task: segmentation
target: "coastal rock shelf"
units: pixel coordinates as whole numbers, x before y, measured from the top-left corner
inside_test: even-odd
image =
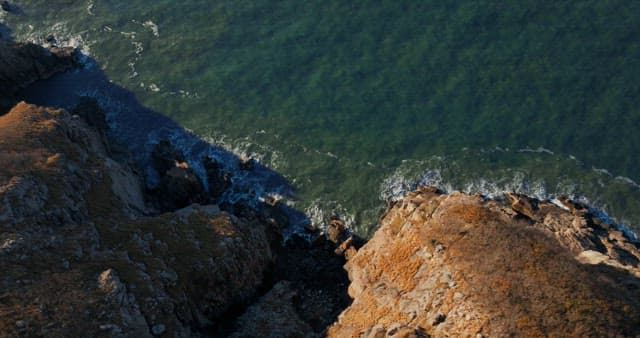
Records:
[[[442,194],[434,188],[422,188],[394,204],[382,218],[380,227],[372,238],[346,265],[351,282],[349,293],[355,301],[329,330],[329,336],[404,337],[428,336],[445,337],[561,336],[565,337],[610,336],[640,336],[640,251],[637,243],[630,242],[621,231],[591,214],[586,207],[567,200],[556,202],[540,201],[519,195],[508,195],[505,201],[488,200],[478,195],[472,196],[460,193]]]

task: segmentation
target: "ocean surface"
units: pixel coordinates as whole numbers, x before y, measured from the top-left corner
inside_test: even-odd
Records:
[[[130,117],[138,110],[125,108],[128,101],[109,98],[107,86],[116,86],[130,92],[140,105],[169,118],[200,137],[239,156],[254,158],[283,176],[295,190],[287,202],[321,225],[330,214],[339,213],[359,234],[370,235],[387,200],[400,197],[417,184],[434,184],[448,191],[459,190],[497,196],[508,190],[546,198],[567,195],[584,201],[637,232],[640,223],[640,2],[603,0],[574,2],[554,1],[337,1],[93,0],[15,0],[19,14],[0,13],[0,22],[9,27],[15,39],[47,44],[46,37],[52,33],[58,45],[78,46],[87,56],[86,73],[99,73],[110,80],[108,85],[85,88],[72,86],[69,79],[58,80],[60,85],[77,94],[95,96],[110,113],[128,111],[128,119],[111,118],[116,127],[143,128],[148,122]],[[256,193],[277,195],[277,189]],[[50,102],[64,102],[61,97],[51,97]]]

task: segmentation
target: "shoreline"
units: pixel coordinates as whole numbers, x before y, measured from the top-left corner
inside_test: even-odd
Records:
[[[78,332],[115,337],[128,336],[319,336],[493,336],[544,333],[567,335],[614,332],[627,335],[640,333],[640,244],[586,206],[564,198],[554,203],[512,193],[500,200],[455,192],[446,194],[433,187],[419,187],[388,206],[372,239],[366,242],[351,233],[337,216],[327,220],[327,229],[305,228],[305,236],[286,233],[295,216],[306,222],[308,216],[275,199],[259,199],[257,183],[287,183],[281,175],[254,161],[244,160],[223,149],[215,149],[164,116],[142,106],[126,89],[112,85],[110,92],[138,105],[143,115],[116,116],[131,133],[119,140],[110,128],[109,116],[95,99],[83,97],[73,109],[46,108],[21,102],[0,117],[0,147],[4,166],[0,172],[0,270],[8,272],[0,279],[0,332],[68,336]],[[158,132],[154,142],[128,119],[135,117],[155,123],[144,127]],[[236,188],[250,198],[225,204],[224,195]],[[233,180],[239,173],[255,180]],[[188,153],[179,145],[190,144]]]

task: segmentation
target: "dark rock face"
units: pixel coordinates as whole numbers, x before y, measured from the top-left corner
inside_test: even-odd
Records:
[[[186,161],[183,153],[177,149],[167,140],[162,140],[157,144],[155,145],[151,155],[152,163],[155,170],[161,175],[167,172],[172,168],[176,166],[176,163],[182,163]]]
[[[80,101],[76,107],[71,111],[71,114],[80,116],[81,118],[85,120],[88,126],[94,128],[101,133],[105,133],[109,130],[109,126],[107,120],[106,114],[100,107],[96,99],[89,97],[82,97]]]
[[[162,174],[160,184],[156,192],[162,210],[174,210],[185,207],[193,203],[206,203],[207,199],[206,193],[203,185],[199,178],[186,162],[176,163],[176,165]]]
[[[169,211],[185,207],[190,204],[195,203],[207,204],[208,200],[204,186],[193,170],[186,161],[183,153],[174,147],[166,140],[161,140],[154,148],[152,152],[152,164],[160,177],[160,182],[158,186],[153,192],[161,209]]]
[[[222,165],[214,160],[209,158],[203,159],[203,163],[206,173],[208,183],[209,191],[210,196],[214,198],[220,197],[225,191],[231,187],[231,173],[225,172]]]
[[[76,51],[72,48],[60,48],[54,47],[47,49],[37,45],[29,43],[14,43],[0,40],[0,97],[7,98],[11,97],[17,90],[26,86],[38,80],[45,79],[56,73],[67,70],[75,65],[75,57]]]
[[[295,309],[294,300],[297,296],[297,292],[291,286],[289,282],[281,281],[275,285],[269,292],[258,300],[255,304],[251,305],[248,309],[238,320],[238,325],[239,329],[230,336],[234,338],[255,337],[319,337],[307,323],[301,319]]]

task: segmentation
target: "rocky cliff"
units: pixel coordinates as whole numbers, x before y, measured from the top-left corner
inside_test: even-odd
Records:
[[[159,176],[158,186],[148,189],[128,153],[107,137],[108,124],[98,103],[86,97],[73,111],[16,103],[0,120],[0,337],[31,336],[150,337],[224,336],[241,337],[367,337],[640,336],[640,249],[619,229],[594,215],[587,207],[568,200],[541,201],[518,195],[507,195],[502,201],[458,193],[442,194],[434,188],[423,188],[392,204],[381,220],[380,228],[365,246],[334,217],[323,233],[312,229],[283,241],[282,231],[287,225],[287,216],[276,202],[269,201],[256,210],[238,204],[226,208],[212,203],[234,182],[218,163],[204,161],[206,182],[201,182],[182,154],[166,140],[154,145],[151,164]],[[2,43],[0,47],[0,97],[13,104],[16,89],[73,65],[73,52],[65,49],[46,50],[38,46]]]
[[[141,180],[131,168],[110,158],[103,138],[80,118],[62,110],[51,109],[20,103],[0,119],[0,199],[2,203],[0,241],[0,332],[10,335],[69,336],[82,331],[92,335],[123,336],[160,334],[166,331],[181,336],[189,336],[210,325],[213,319],[222,316],[233,304],[240,304],[254,295],[273,259],[265,225],[222,212],[214,205],[207,206],[193,205],[175,212],[146,217]]]
[[[621,231],[590,213],[586,207],[567,200],[557,202],[541,201],[517,195],[508,195],[505,201],[487,200],[481,196],[471,196],[459,193],[442,194],[433,188],[423,188],[393,205],[382,218],[380,228],[369,242],[352,257],[346,265],[351,282],[349,293],[354,299],[353,303],[329,330],[329,336],[338,337],[360,336],[371,337],[502,337],[506,336],[523,337],[546,336],[569,337],[605,336],[640,337],[640,252],[638,244],[630,242]]]
[[[212,203],[232,183],[220,165],[205,159],[206,182],[202,182],[186,162],[183,154],[164,139],[153,148],[151,165],[161,178],[158,187],[149,188],[129,155],[117,142],[107,137],[109,127],[104,113],[95,100],[84,98],[73,111],[18,103],[0,117],[0,311],[0,337],[29,336],[71,337],[80,335],[113,337],[152,336],[182,337],[195,336],[251,336],[255,334],[277,336],[313,336],[325,329],[348,304],[346,273],[341,269],[345,259],[333,253],[336,244],[329,241],[313,246],[301,237],[293,237],[283,245],[281,234],[288,218],[277,203],[269,203],[257,209],[232,205],[229,212]],[[65,49],[48,50],[34,45],[3,43],[0,47],[0,74],[3,80],[0,97],[12,103],[14,91],[30,83],[72,66],[73,51]],[[274,317],[265,317],[266,310],[257,312],[269,321],[268,325],[249,325],[260,306],[273,296],[287,310]]]

